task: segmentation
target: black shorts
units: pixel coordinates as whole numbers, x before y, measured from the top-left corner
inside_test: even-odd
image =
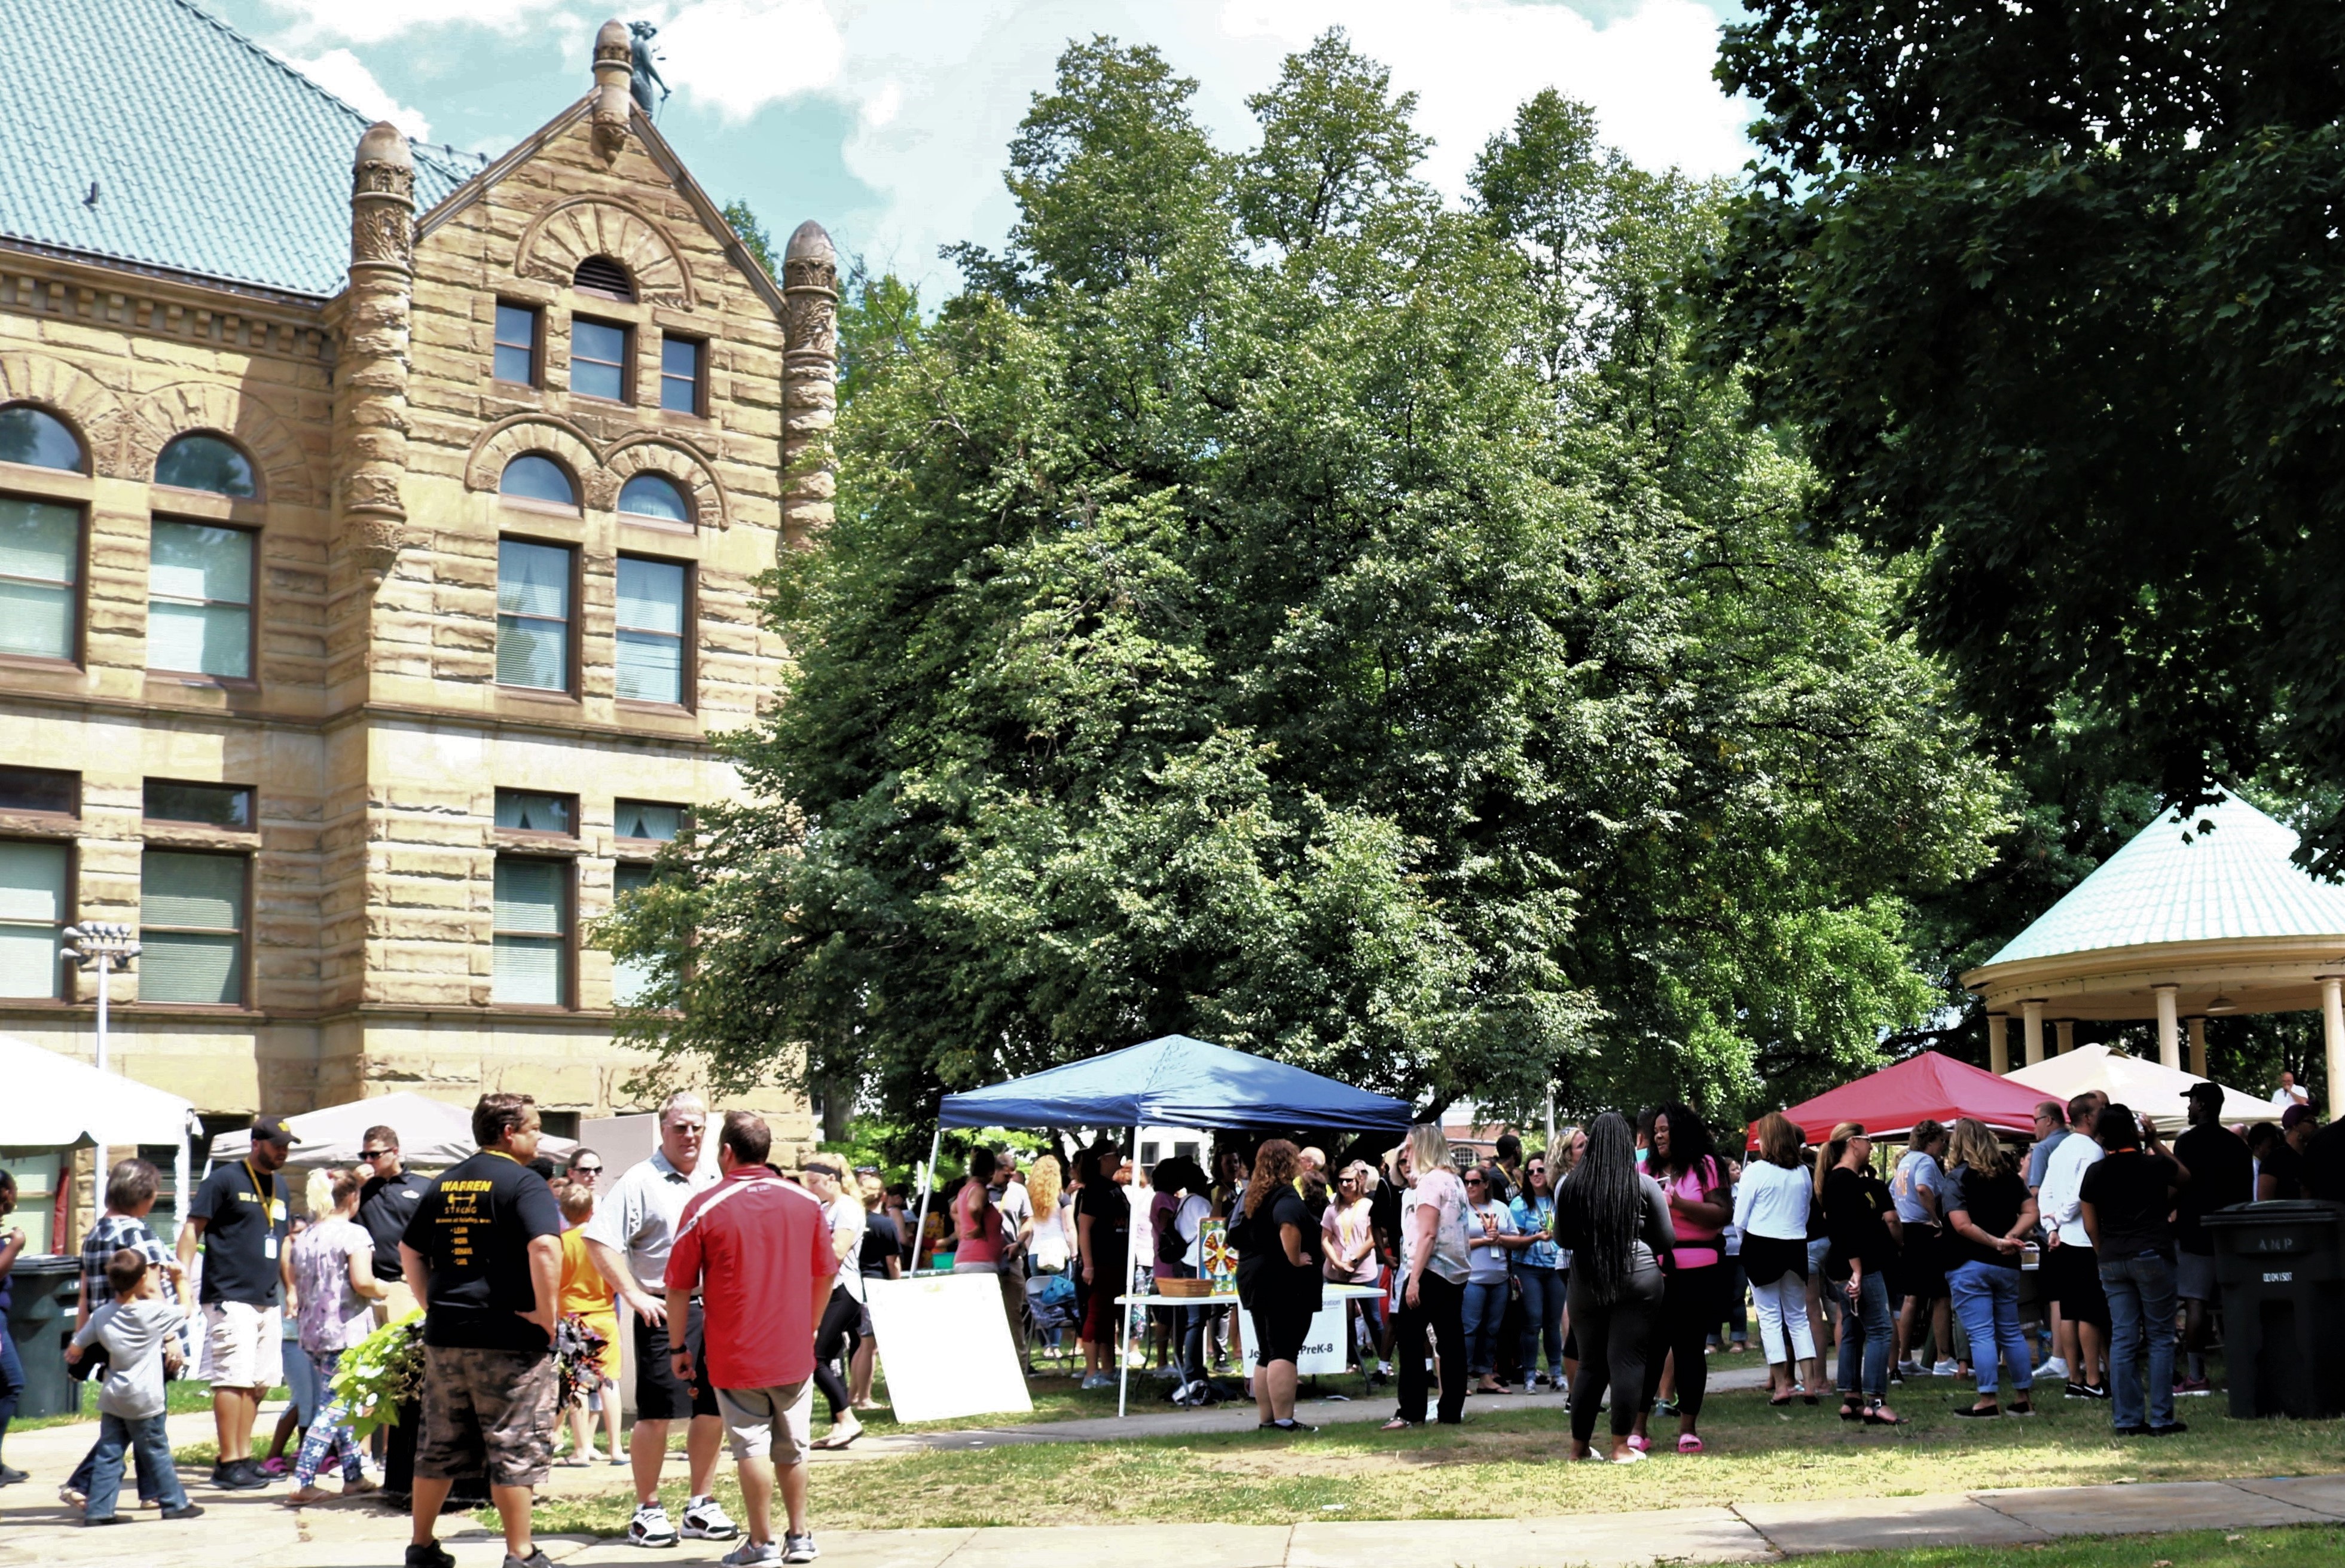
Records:
[[[1891,1270],[1889,1282],[1894,1294],[1927,1301],[1950,1295],[1945,1266],[1944,1239],[1940,1232],[1920,1225],[1908,1225],[1896,1265]]]
[[[2045,1255],[2045,1263],[2053,1276],[2052,1290],[2065,1317],[2073,1321],[2091,1323],[2106,1332],[2111,1329],[2111,1316],[2098,1270],[2096,1252],[2086,1246],[2065,1245],[2049,1249]]]
[[[633,1321],[633,1349],[635,1360],[636,1419],[664,1421],[695,1416],[719,1416],[720,1411],[706,1366],[702,1306],[696,1301],[691,1304],[685,1329],[685,1342],[693,1358],[695,1376],[689,1387],[676,1378],[672,1368],[669,1331],[665,1327],[656,1328],[639,1317]]]
[[[1255,1338],[1254,1348],[1258,1363],[1264,1365],[1276,1361],[1297,1362],[1317,1309],[1303,1302],[1272,1302],[1254,1306],[1250,1314]]]

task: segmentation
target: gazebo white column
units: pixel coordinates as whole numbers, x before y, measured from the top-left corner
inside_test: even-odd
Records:
[[[2074,1050],[2076,1043],[2075,1039],[2076,1021],[2072,1019],[2063,1019],[2056,1021],[2056,1043],[2057,1054],[2066,1055]]]
[[[2003,1014],[1988,1014],[1986,1021],[1991,1071],[1999,1076],[2010,1073],[2008,1030],[2009,1016]]]
[[[2208,1067],[2208,1049],[2206,1037],[2206,1018],[2200,1016],[2190,1016],[2186,1021],[2188,1037],[2189,1072],[2200,1077],[2210,1077]]]
[[[2025,1060],[2026,1065],[2035,1067],[2044,1059],[2043,1017],[2045,1004],[2042,1000],[2024,1000],[2023,1005]]]
[[[2178,1025],[2178,986],[2167,984],[2153,986],[2157,1008],[2157,1039],[2159,1062],[2165,1067],[2177,1070],[2182,1068],[2182,1053]]]
[[[2324,1030],[2330,1112],[2332,1119],[2345,1115],[2345,976],[2328,975],[2319,976]]]

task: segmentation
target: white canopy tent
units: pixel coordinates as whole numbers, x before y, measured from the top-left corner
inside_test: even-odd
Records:
[[[183,1204],[190,1189],[190,1138],[201,1128],[188,1100],[14,1037],[0,1037],[0,1146],[71,1147],[88,1142],[112,1149],[133,1150],[140,1144],[175,1146],[175,1189]],[[96,1173],[93,1210],[103,1207],[105,1172]]]
[[[2107,1047],[2095,1043],[2011,1072],[2009,1079],[2062,1101],[2096,1089],[2140,1114],[2153,1117],[2167,1135],[2188,1125],[2187,1091],[2197,1083],[2212,1081],[2156,1063],[2112,1052]],[[2281,1112],[2268,1101],[2226,1087],[2219,1118],[2224,1125],[2277,1119]]]
[[[380,1124],[397,1130],[404,1165],[411,1168],[445,1169],[479,1151],[471,1128],[471,1109],[413,1092],[401,1092],[327,1108],[285,1118],[296,1139],[289,1164],[305,1169],[353,1164],[359,1157],[366,1130]],[[250,1135],[247,1128],[216,1136],[209,1157],[215,1164],[243,1158],[249,1153]],[[548,1136],[541,1138],[541,1152],[558,1160],[576,1147],[573,1140]]]

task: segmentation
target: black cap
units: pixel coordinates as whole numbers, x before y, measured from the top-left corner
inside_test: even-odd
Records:
[[[260,1115],[255,1118],[251,1128],[251,1138],[256,1143],[265,1142],[289,1145],[299,1140],[282,1118]]]
[[[2186,1098],[2191,1099],[2210,1098],[2219,1101],[2226,1091],[2220,1085],[2209,1080],[2194,1083],[2186,1092]]]

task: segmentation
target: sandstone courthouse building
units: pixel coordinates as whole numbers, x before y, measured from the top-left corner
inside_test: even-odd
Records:
[[[135,925],[145,956],[115,986],[113,1066],[222,1118],[309,1108],[402,1087],[462,1100],[500,1087],[534,1093],[554,1121],[620,1108],[639,1057],[613,1044],[614,1009],[634,983],[585,933],[697,807],[737,787],[708,738],[751,717],[783,652],[755,615],[753,578],[827,518],[836,282],[830,242],[807,223],[770,279],[631,97],[626,30],[602,29],[587,94],[496,159],[408,146],[184,0],[86,0],[54,6],[0,88],[0,1033],[88,1057],[95,982],[59,960],[61,928],[81,919]]]

